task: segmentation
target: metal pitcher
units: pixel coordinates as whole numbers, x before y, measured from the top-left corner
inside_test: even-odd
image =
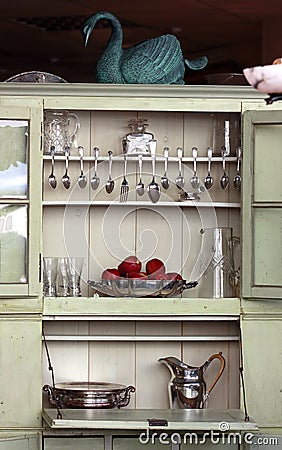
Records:
[[[65,146],[71,147],[75,141],[78,131],[80,127],[80,123],[77,115],[73,112],[53,110],[55,111],[45,111],[44,116],[44,154],[50,154],[50,150],[51,146],[55,146],[55,155],[65,155]]]
[[[172,376],[168,384],[168,389],[170,408],[173,409],[189,409],[204,408],[205,403],[210,393],[223,373],[225,366],[225,360],[220,351],[218,354],[213,354],[201,367],[192,367],[175,357],[169,357],[161,358],[157,360],[167,366],[170,371]],[[210,386],[206,390],[206,384],[203,375],[206,370],[214,359],[218,359],[221,363],[220,369]]]
[[[218,227],[214,228],[209,228],[201,229],[199,233],[203,236],[202,243],[202,260],[201,262],[204,272],[200,287],[200,296],[205,297],[215,298],[236,297],[236,289],[239,282],[240,274],[239,267],[235,269],[234,254],[234,248],[240,243],[240,239],[236,236],[233,236],[233,229],[229,227]]]

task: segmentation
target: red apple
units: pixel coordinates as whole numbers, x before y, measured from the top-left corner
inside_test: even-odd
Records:
[[[169,272],[165,274],[165,279],[168,280],[183,280],[182,276],[178,273],[174,272]]]
[[[130,256],[126,258],[119,264],[118,269],[121,275],[122,276],[126,276],[127,273],[134,272],[140,272],[141,270],[141,263],[137,257],[135,256]]]
[[[147,274],[143,272],[129,272],[131,273],[127,273],[126,276],[128,278],[139,278],[137,279],[142,278],[147,278]]]
[[[159,259],[155,258],[150,260],[146,263],[146,273],[150,275],[157,273],[165,274],[165,266],[163,262]]]
[[[119,270],[118,270],[114,268],[109,268],[105,270],[104,270],[102,274],[102,279],[106,279],[110,280],[112,279],[116,279],[120,278],[120,274]]]

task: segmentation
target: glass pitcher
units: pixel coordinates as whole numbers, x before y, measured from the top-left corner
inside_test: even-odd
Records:
[[[77,114],[66,111],[56,111],[45,111],[44,116],[44,154],[50,154],[50,150],[51,146],[55,146],[55,155],[65,155],[65,147],[67,146],[71,147],[75,141],[78,131],[80,127],[80,123]]]
[[[201,229],[200,232],[202,236],[202,258],[203,276],[200,285],[200,295],[203,297],[216,298],[235,297],[240,276],[239,267],[235,269],[234,256],[234,250],[236,246],[240,244],[240,240],[237,236],[233,236],[233,229],[230,227],[218,227],[214,228],[209,228]]]

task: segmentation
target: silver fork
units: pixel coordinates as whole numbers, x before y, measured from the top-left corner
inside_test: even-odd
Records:
[[[127,201],[129,189],[129,183],[126,178],[126,174],[127,172],[126,170],[127,166],[127,162],[126,155],[124,155],[124,175],[123,180],[121,184],[120,197],[120,202],[126,203],[125,202]]]

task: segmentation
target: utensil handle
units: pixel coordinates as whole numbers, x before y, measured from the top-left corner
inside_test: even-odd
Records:
[[[95,158],[94,165],[94,169],[95,175],[97,170],[98,157],[99,151],[98,147],[94,147],[93,152],[94,150],[94,160]]]
[[[54,173],[54,167],[55,163],[54,159],[55,151],[55,146],[52,145],[50,148],[51,158],[52,158],[51,161],[52,168],[51,172],[52,176]]]
[[[169,148],[167,147],[165,147],[163,152],[165,160],[164,167],[165,173],[166,175],[168,163]]]
[[[65,161],[66,171],[66,175],[68,172],[69,160],[70,148],[71,147],[67,146],[65,148]]]
[[[80,156],[80,168],[82,174],[83,172],[83,156],[84,150],[83,146],[78,146],[78,152]]]
[[[140,154],[138,155],[139,169],[139,174],[141,180],[142,174],[142,161],[143,163],[142,158],[142,154]]]
[[[124,155],[124,177],[126,177],[127,169],[127,162],[126,155]]]
[[[177,150],[178,161],[179,169],[179,173],[181,176],[182,169],[181,171],[182,167],[181,169],[182,162],[183,150],[181,147],[178,147]]]
[[[208,175],[210,175],[211,165],[211,160],[213,152],[213,149],[210,147],[209,146],[207,150],[208,162]]]
[[[237,149],[237,173],[241,172],[240,171],[241,154],[241,148],[240,145]]]
[[[109,161],[109,178],[111,178],[112,164],[112,156],[113,152],[112,151],[108,151]]]
[[[193,147],[192,150],[192,156],[194,161],[193,162],[193,166],[194,176],[196,173],[197,168],[197,164],[198,148],[197,147]]]

